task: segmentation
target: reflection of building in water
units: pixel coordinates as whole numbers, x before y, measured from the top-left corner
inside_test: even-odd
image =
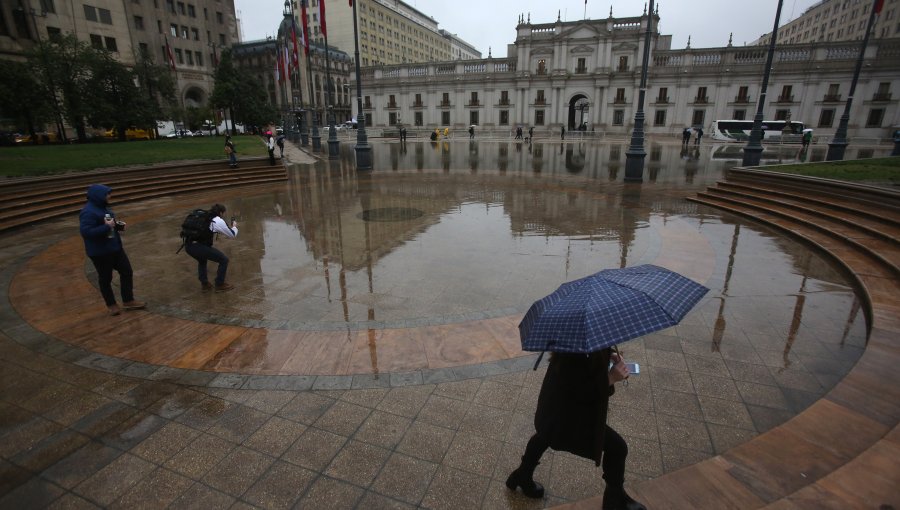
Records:
[[[481,129],[511,131],[518,125],[535,127],[540,136],[559,133],[560,125],[571,131],[583,121],[598,132],[630,134],[638,95],[636,76],[641,70],[646,29],[650,17],[646,12],[639,16],[533,23],[520,16],[514,43],[508,46],[506,58],[389,65],[364,68],[366,115],[376,128],[395,124],[398,118],[414,119],[414,127],[451,126],[459,130],[476,123]],[[767,57],[767,47],[736,46],[721,40],[723,47],[671,49],[671,36],[659,34],[659,12],[653,13],[646,111],[648,118],[644,128],[649,135],[679,135],[686,125],[709,127],[715,119],[752,119],[760,97],[760,84]],[[859,51],[859,41],[821,42],[784,45],[776,48],[774,64],[778,70],[769,84],[769,93],[763,112],[765,119],[799,121],[816,128],[817,135],[831,136],[836,131]],[[900,39],[870,40],[856,93],[858,99],[850,113],[849,136],[887,138],[898,113],[897,90],[900,85]]]

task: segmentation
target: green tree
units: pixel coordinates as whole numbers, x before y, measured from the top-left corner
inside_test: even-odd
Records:
[[[215,84],[209,101],[217,108],[228,110],[228,115],[232,120],[232,124],[230,128],[232,135],[236,134],[236,130],[234,126],[234,109],[236,98],[238,94],[238,86],[239,82],[236,68],[234,67],[231,49],[226,49],[221,52],[218,66],[215,73],[214,78]]]
[[[162,119],[175,118],[174,113],[178,109],[175,78],[167,66],[156,65],[150,56],[142,52],[137,58],[137,62],[133,69],[142,96],[146,98],[151,102],[150,107],[154,109],[154,121]],[[158,133],[155,121],[151,128]]]
[[[108,52],[102,51],[94,56],[92,74],[87,83],[87,99],[91,107],[87,115],[92,124],[115,128],[120,141],[126,141],[126,130],[132,126],[148,127],[156,121],[159,111],[158,105],[145,95],[141,94],[139,89],[135,84],[135,74],[113,58]]]
[[[0,75],[0,117],[11,119],[18,128],[22,128],[30,134],[33,140],[37,142],[36,127],[44,124],[52,118],[53,106],[48,91],[41,86],[41,80],[34,74],[36,70],[30,63],[7,61],[4,65],[4,70]]]
[[[247,125],[262,125],[272,121],[276,116],[274,108],[268,104],[265,89],[257,78],[245,70],[236,68],[233,63],[231,50],[223,50],[215,76],[215,85],[210,100],[214,107],[228,109],[232,121],[231,132],[235,134],[234,122],[238,122]]]
[[[30,64],[43,69],[39,75],[46,90],[56,90],[60,99],[60,107],[66,119],[75,128],[79,141],[86,140],[86,119],[90,112],[91,105],[86,99],[89,95],[89,83],[93,75],[95,65],[98,61],[99,53],[87,43],[80,41],[72,34],[50,40],[41,41],[35,48],[29,59]]]

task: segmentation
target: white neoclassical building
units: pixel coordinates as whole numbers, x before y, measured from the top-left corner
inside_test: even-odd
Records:
[[[576,129],[584,124],[588,131],[625,134],[632,130],[638,97],[643,49],[649,14],[643,16],[535,24],[520,18],[514,43],[508,46],[508,57],[458,61],[365,67],[362,72],[363,108],[369,126],[386,127],[400,123],[430,129],[441,127],[464,129],[473,124],[481,128],[497,130],[534,126],[539,130]],[[692,125],[707,127],[716,119],[754,119],[759,99],[768,48],[759,46],[671,49],[671,36],[660,35],[655,28],[659,23],[658,11],[653,16],[648,86],[644,106],[648,134],[673,135]],[[763,112],[765,119],[800,120],[823,136],[835,132],[844,109],[860,47],[860,41],[779,45],[776,49]],[[849,126],[849,136],[885,138],[900,124],[897,93],[900,82],[900,38],[870,41],[852,105]]]

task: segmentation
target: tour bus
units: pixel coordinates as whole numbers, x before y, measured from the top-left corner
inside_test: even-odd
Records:
[[[716,120],[712,122],[711,135],[712,139],[722,141],[731,141],[744,142],[748,139],[753,126],[753,120]],[[779,138],[783,135],[783,131],[787,121],[775,121],[769,120],[762,122],[763,139]],[[796,136],[794,141],[799,141],[805,127],[803,123],[798,121],[790,121],[788,134]]]

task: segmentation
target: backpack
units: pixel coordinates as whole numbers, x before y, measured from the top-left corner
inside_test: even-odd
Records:
[[[186,216],[181,226],[181,230],[182,246],[175,252],[178,253],[190,242],[197,242],[205,244],[211,244],[213,237],[213,232],[209,229],[213,218],[210,212],[202,209],[195,209]]]

